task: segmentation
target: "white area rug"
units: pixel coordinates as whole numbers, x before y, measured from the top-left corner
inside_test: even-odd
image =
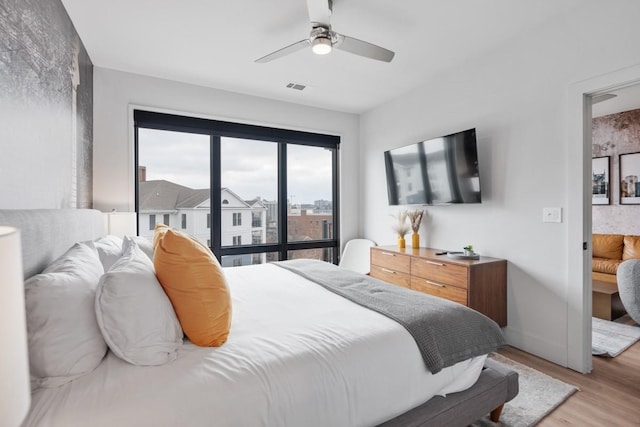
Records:
[[[519,373],[519,394],[512,400],[506,403],[498,423],[491,422],[488,418],[484,418],[472,424],[472,427],[528,427],[536,424],[561,404],[578,389],[574,386],[549,376],[543,373],[498,354],[494,354],[490,357]]]
[[[613,357],[617,356],[640,339],[640,327],[622,324],[593,317],[592,320],[592,354],[598,356]]]

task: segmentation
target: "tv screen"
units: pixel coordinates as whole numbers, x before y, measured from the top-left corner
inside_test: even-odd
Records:
[[[429,205],[467,203],[481,203],[481,197],[475,128],[384,152],[389,205],[412,205],[416,204]]]

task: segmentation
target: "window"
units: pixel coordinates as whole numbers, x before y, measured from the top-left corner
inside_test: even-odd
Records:
[[[252,227],[254,228],[263,226],[262,225],[262,213],[260,212],[252,212]]]
[[[334,223],[334,212],[330,208],[321,210],[315,201],[326,199],[326,208],[333,205],[332,189],[334,184],[333,175],[333,152],[323,147],[296,145],[289,148],[287,152],[287,187],[289,200],[297,200],[288,217],[289,227],[287,235],[288,242],[301,242],[333,240],[333,234],[327,225]],[[325,250],[318,253],[326,253]]]
[[[135,165],[140,169],[145,168],[147,174],[138,174],[135,203],[139,213],[153,215],[188,209],[191,213],[190,233],[209,245],[223,265],[233,265],[240,261],[245,265],[297,257],[305,253],[336,263],[339,231],[338,164],[339,137],[335,136],[135,110],[134,121]],[[181,226],[186,229],[186,217],[181,212]],[[244,217],[245,231],[239,232]]]
[[[204,216],[209,209],[197,209],[208,204],[209,190],[202,191],[198,189],[211,187],[210,137],[196,132],[188,132],[183,129],[170,130],[165,127],[149,127],[147,128],[137,128],[134,136],[136,165],[139,172],[135,183],[136,197],[135,202],[141,223],[149,215],[149,224],[138,223],[138,229],[141,236],[151,239],[157,221],[170,225],[170,212],[194,210],[192,229],[188,231],[204,245],[211,236],[211,230],[206,229]],[[174,226],[178,227],[177,218],[173,218]]]
[[[181,214],[181,227],[182,229],[186,229],[187,227],[187,215],[185,214]]]

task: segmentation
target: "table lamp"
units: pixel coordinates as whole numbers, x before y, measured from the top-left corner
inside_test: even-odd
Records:
[[[31,400],[30,389],[27,336],[25,309],[21,243],[20,231],[12,227],[0,226],[0,333],[3,343],[0,347],[0,425],[11,427],[20,425],[28,412]]]
[[[137,236],[137,217],[135,212],[123,212],[111,211],[113,212],[104,213],[105,223],[105,232],[109,235],[113,235],[123,238],[125,235],[130,236]]]

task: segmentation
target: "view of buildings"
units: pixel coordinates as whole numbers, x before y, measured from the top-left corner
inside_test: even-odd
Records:
[[[207,246],[211,247],[211,206],[209,189],[194,189],[165,180],[146,180],[146,172],[141,168],[139,172],[139,193],[138,232],[140,236],[152,239],[156,224],[162,223],[191,235]],[[249,200],[245,200],[228,188],[221,188],[221,246],[237,246],[278,242],[278,210],[276,201],[263,200],[259,197]],[[332,202],[325,200],[317,200],[313,205],[288,203],[287,226],[289,242],[321,240],[333,238],[333,225]],[[234,266],[255,264],[278,260],[277,253],[261,253],[257,254],[226,255],[221,258],[222,266]],[[307,258],[330,259],[329,249],[310,249],[297,251],[289,254],[289,258]]]

